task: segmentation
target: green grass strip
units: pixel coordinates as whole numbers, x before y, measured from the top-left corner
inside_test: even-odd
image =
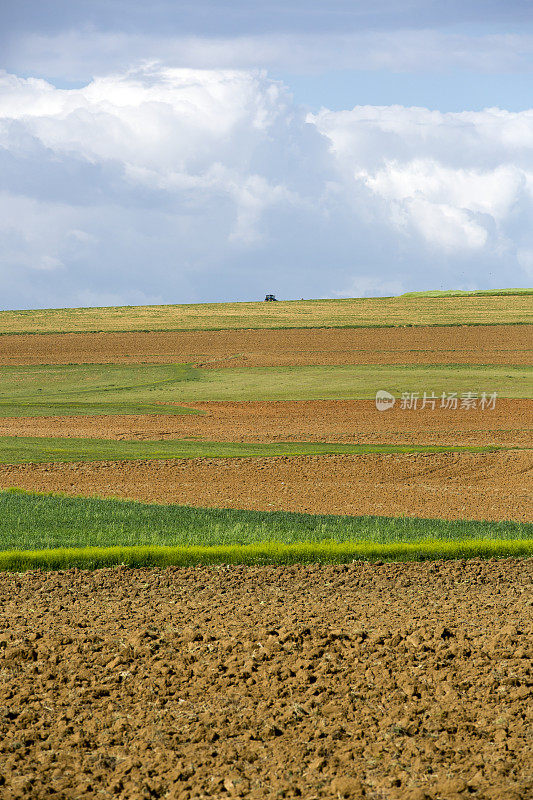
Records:
[[[134,403],[104,402],[46,402],[42,403],[25,401],[7,402],[0,401],[0,418],[17,417],[101,416],[156,415],[160,416],[183,415],[202,415],[206,413],[196,409],[192,409],[173,404],[162,404],[138,402]]]
[[[422,560],[507,557],[527,557],[533,555],[533,539],[515,541],[479,539],[461,542],[422,541],[409,543],[383,544],[352,542],[295,543],[289,545],[278,542],[263,542],[247,545],[204,547],[154,547],[66,548],[50,550],[26,551],[5,551],[0,554],[0,570],[21,571],[40,569],[55,570],[75,567],[91,569],[123,564],[129,567],[150,567],[240,564],[252,565],[263,564],[287,564],[317,562],[322,563],[345,563],[357,560],[416,561]]]
[[[50,365],[0,366],[0,416],[16,416],[126,414],[154,413],[159,414],[194,413],[198,409],[183,409],[182,404],[194,401],[228,401],[342,399],[365,399],[373,401],[378,390],[385,389],[395,396],[399,408],[402,393],[434,394],[439,399],[444,392],[476,392],[478,397],[495,392],[499,398],[532,398],[533,374],[530,365],[409,364],[405,365],[368,364],[360,365],[316,365],[273,367],[244,367],[204,370],[185,365],[131,364],[125,365]],[[527,352],[530,340],[525,336],[521,352]]]
[[[152,547],[159,548],[223,547],[227,548],[275,543],[292,546],[305,541],[309,545],[329,543],[366,543],[370,545],[399,545],[424,541],[450,542],[458,545],[466,541],[527,541],[533,539],[533,524],[513,521],[488,521],[431,519],[408,517],[325,515],[278,511],[261,511],[155,504],[108,498],[86,498],[30,493],[17,489],[0,492],[0,551],[54,551],[59,549]]]
[[[63,462],[83,462],[113,460],[162,460],[192,458],[236,458],[341,454],[371,454],[465,452],[492,452],[502,448],[495,446],[448,446],[347,444],[298,442],[248,443],[178,440],[121,440],[63,437],[46,437],[2,436],[0,440],[0,464],[11,464]]]
[[[182,364],[140,364],[132,365],[110,364],[83,364],[10,366],[0,366],[0,417],[37,416],[116,415],[163,414],[170,415],[203,413],[196,410],[182,407],[177,404],[176,397],[184,383],[193,383],[201,377],[201,373],[193,367]]]

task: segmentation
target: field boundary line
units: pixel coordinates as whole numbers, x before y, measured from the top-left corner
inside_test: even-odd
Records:
[[[0,331],[0,336],[38,336],[71,334],[104,334],[149,333],[182,333],[205,332],[258,330],[262,331],[277,330],[320,330],[369,329],[426,328],[458,327],[533,326],[533,321],[470,322],[466,321],[438,323],[425,322],[415,323],[382,323],[327,325],[322,324],[312,325],[273,325],[256,327],[249,325],[241,327],[198,327],[176,328],[137,328],[117,329],[113,328],[101,329],[64,330],[36,330]]]
[[[211,546],[162,546],[62,548],[25,551],[15,550],[0,552],[0,570],[17,572],[40,569],[55,570],[74,568],[92,569],[112,566],[145,567],[245,564],[249,565],[305,563],[313,562],[326,563],[348,563],[354,561],[412,561],[448,559],[526,557],[533,557],[533,539],[515,540],[497,540],[475,539],[456,542],[427,540],[405,543],[379,544],[364,542],[334,542],[312,543],[301,542],[289,544],[273,541],[243,545]]]
[[[88,437],[62,437],[0,436],[0,464],[7,466],[30,464],[61,464],[151,461],[173,462],[182,460],[297,458],[317,456],[413,455],[434,455],[456,453],[486,454],[533,449],[521,446],[487,445],[436,445],[368,444],[325,442],[230,442],[210,440],[167,439],[163,440],[133,440],[103,439]]]

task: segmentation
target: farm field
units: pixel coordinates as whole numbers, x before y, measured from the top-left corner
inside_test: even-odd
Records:
[[[533,524],[509,521],[450,521],[439,519],[424,520],[416,517],[354,516],[208,508],[95,497],[74,497],[63,494],[35,494],[19,488],[0,492],[0,548],[4,553],[19,548],[28,551],[105,547],[133,548],[137,546],[178,547],[242,547],[264,543],[294,545],[304,542],[324,545],[358,543],[385,545],[440,542],[461,544],[483,540],[490,541],[525,542],[533,538]]]
[[[424,394],[440,400],[442,394],[453,391],[459,396],[467,392],[476,392],[476,399],[495,393],[502,398],[533,398],[533,371],[529,366],[503,365],[392,365],[269,367],[204,370],[184,365],[102,365],[82,365],[0,366],[0,416],[54,415],[58,412],[70,414],[74,412],[99,413],[109,404],[110,413],[120,410],[138,414],[144,403],[152,414],[160,403],[159,413],[183,412],[179,405],[196,401],[228,401],[342,399],[374,399],[377,391],[385,388],[400,398],[403,393],[418,393],[421,399]]]
[[[401,516],[463,520],[498,520],[533,521],[533,494],[531,490],[533,451],[517,451],[485,453],[459,453],[335,455],[278,457],[177,459],[169,461],[120,461],[0,465],[0,488],[15,486],[38,492],[58,491],[73,495],[129,498],[150,502],[221,508],[302,512],[318,514]]]
[[[78,570],[0,575],[0,707],[10,710],[0,718],[0,749],[4,798],[94,798],[112,796],[123,799],[225,797],[267,798],[286,797],[409,800],[455,800],[469,796],[481,800],[527,800],[531,797],[530,750],[527,721],[531,687],[530,655],[532,560],[473,560],[450,562],[249,567]]]
[[[257,510],[477,520],[532,520],[530,488],[533,446],[533,341],[531,325],[523,324],[533,310],[532,292],[454,295],[428,294],[391,298],[112,309],[82,309],[0,314],[0,485],[84,495],[95,494],[185,505]],[[395,407],[381,413],[373,401],[378,389],[385,389],[396,396]],[[10,335],[11,318],[31,321],[32,335]],[[43,320],[63,320],[63,334],[41,333]],[[162,327],[169,314],[186,331],[163,332]],[[101,333],[82,333],[97,320],[102,321]],[[327,328],[329,324],[355,325],[355,314],[361,316],[356,327]],[[456,406],[444,407],[448,394],[457,396]],[[418,397],[414,406],[403,404],[401,397]]]
[[[497,324],[493,325],[440,326],[438,333],[431,327],[418,325],[413,327],[270,329],[165,332],[136,331],[126,332],[1,335],[0,340],[0,365],[119,363],[189,363],[205,369],[228,367],[381,364],[442,364],[451,363],[531,365],[533,358],[533,336],[528,326]]]
[[[260,328],[352,327],[414,325],[532,324],[533,320],[533,291],[515,290],[513,294],[501,293],[476,294],[472,293],[459,297],[442,293],[436,297],[428,295],[330,300],[301,300],[272,303],[252,302],[180,305],[5,311],[0,311],[0,332],[5,333],[60,333],[72,331],[90,332],[107,331],[206,330]]]
[[[0,569],[21,572],[35,568],[56,569],[72,567],[95,569],[120,563],[132,567],[149,567],[239,564],[352,563],[356,560],[426,560],[483,557],[516,557],[528,555],[533,547],[533,524],[509,521],[453,521],[404,517],[325,515],[204,508],[171,504],[148,504],[116,499],[70,497],[64,494],[34,494],[18,488],[0,492]]]
[[[377,410],[373,400],[337,400],[249,402],[210,402],[189,404],[184,408],[196,413],[176,415],[159,414],[161,407],[154,407],[152,414],[124,414],[124,407],[116,406],[114,415],[103,415],[104,406],[97,407],[101,414],[97,420],[89,412],[96,413],[94,406],[76,405],[78,416],[69,416],[69,404],[60,404],[61,416],[42,416],[52,412],[50,406],[35,406],[31,412],[41,416],[0,418],[0,436],[35,437],[69,437],[106,438],[120,440],[146,440],[191,439],[200,441],[253,443],[260,442],[310,442],[404,446],[531,447],[533,442],[533,401],[520,399],[509,400],[500,398],[493,409],[465,409],[419,408],[409,411],[402,410],[398,405],[384,413]],[[27,405],[12,408],[13,413],[30,413]],[[130,404],[127,409],[132,412],[134,405]]]
[[[31,335],[9,335],[9,324],[1,328],[0,405],[0,485],[18,485],[37,490],[125,497],[198,506],[360,514],[527,521],[532,514],[528,488],[533,440],[533,340],[530,325],[510,324],[515,314],[533,311],[533,294],[429,296],[293,303],[118,309],[85,309],[60,312],[71,319],[146,320],[158,327],[149,313],[199,314],[207,328],[217,328],[216,312],[225,312],[227,330],[149,331],[74,333]],[[325,309],[345,317],[364,308],[380,308],[384,325],[392,309],[416,312],[408,327],[261,329],[259,310],[295,326],[308,311],[312,325],[323,326]],[[488,325],[470,324],[429,327],[423,324],[429,307],[442,319],[453,309],[455,314],[474,324],[473,309],[486,309]],[[392,392],[398,398],[394,408],[380,413],[373,402],[378,388]],[[439,398],[456,392],[459,407],[443,408]],[[259,329],[231,330],[237,315]],[[401,395],[419,395],[416,408],[402,406]],[[21,312],[20,317],[37,324],[40,312]],[[486,407],[480,397],[497,393],[495,405]],[[460,399],[470,393],[474,400],[462,407]],[[423,394],[437,399],[423,407]]]
[[[533,539],[533,294],[524,294],[423,295],[394,298],[0,313],[0,798],[44,800],[251,798],[390,800],[529,800],[533,789],[526,713],[532,696],[531,666]],[[379,412],[374,401],[378,388],[395,394],[395,407]],[[402,393],[420,395],[414,405],[401,402]],[[442,407],[450,393],[457,393],[457,406]]]
[[[298,442],[274,442],[267,443],[196,441],[171,439],[161,440],[121,440],[92,438],[58,437],[29,437],[11,436],[0,437],[0,463],[11,464],[24,463],[73,462],[111,460],[139,460],[154,459],[161,460],[191,458],[236,458],[313,455],[418,452],[460,452],[464,451],[477,452],[492,451],[498,448],[447,446],[378,445]]]

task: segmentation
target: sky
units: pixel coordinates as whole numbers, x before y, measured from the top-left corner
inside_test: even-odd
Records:
[[[271,292],[281,299],[390,295],[425,289],[529,287],[533,285],[533,3],[529,0],[331,0],[197,1],[146,0],[0,0],[0,309],[256,300]]]

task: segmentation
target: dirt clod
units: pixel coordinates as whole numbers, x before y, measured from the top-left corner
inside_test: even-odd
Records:
[[[382,800],[527,800],[533,791],[530,754],[532,679],[532,605],[533,559],[369,565],[210,568],[151,570],[106,569],[0,575],[0,688],[0,799],[5,800],[178,798],[348,798]]]

